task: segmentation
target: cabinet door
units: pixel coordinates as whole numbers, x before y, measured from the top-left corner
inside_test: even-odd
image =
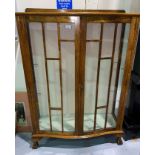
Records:
[[[38,21],[29,22],[29,31],[32,54],[34,73],[38,101],[39,113],[39,130],[47,131],[62,132],[75,132],[75,71],[75,49],[77,45],[75,45],[76,39],[76,23],[79,17],[52,17],[46,21],[45,17],[42,22],[40,20]]]
[[[127,51],[129,34],[130,30],[130,24],[118,22],[110,22],[110,17],[107,22],[104,18],[99,17],[95,18],[87,18],[86,33],[86,40],[85,44],[86,44],[85,69],[85,73],[84,96],[84,108],[83,131],[88,132],[98,130],[103,130],[112,129],[116,128],[117,124],[117,119],[120,100],[120,96],[122,85],[122,78],[123,80],[125,62]]]

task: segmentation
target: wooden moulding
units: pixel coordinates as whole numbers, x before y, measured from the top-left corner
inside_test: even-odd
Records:
[[[123,13],[117,12],[101,11],[78,11],[70,10],[72,11],[61,10],[63,11],[59,11],[43,12],[19,12],[15,14],[18,15],[33,16],[46,16],[50,15],[49,16],[53,15],[60,16],[86,16],[86,15],[88,16],[92,16],[96,15],[99,16],[101,15],[107,17],[105,16],[118,17],[139,17],[139,14],[135,13]]]
[[[112,130],[114,131],[95,132],[81,135],[77,135],[73,133],[74,134],[69,133],[65,133],[61,134],[62,133],[58,134],[59,133],[55,134],[53,131],[52,135],[49,131],[49,133],[47,132],[40,132],[36,134],[33,134],[32,138],[41,138],[45,137],[49,138],[47,137],[51,138],[55,138],[70,139],[83,139],[96,137],[108,135],[116,135],[118,136],[119,134],[120,138],[123,134],[123,131],[121,130]]]
[[[89,10],[91,9],[85,10],[78,9],[70,10],[63,10],[53,9],[49,9],[35,8],[27,8],[26,7],[25,12],[63,12],[61,11],[65,12],[63,11],[69,12],[73,12],[71,11],[78,12],[83,12],[87,11],[88,12],[93,12],[91,11],[96,12],[101,12],[99,11],[106,12],[118,12],[122,13],[120,12],[124,13],[126,11],[124,10]]]

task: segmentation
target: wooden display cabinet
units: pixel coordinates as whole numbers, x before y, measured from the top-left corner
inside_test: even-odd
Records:
[[[62,10],[40,9],[26,9],[26,12],[16,13],[16,18],[22,57],[25,76],[31,116],[33,132],[32,134],[33,148],[37,148],[39,139],[46,137],[54,138],[75,139],[89,138],[106,135],[112,135],[116,136],[118,144],[122,144],[121,138],[123,134],[122,125],[124,114],[125,105],[130,77],[135,54],[135,50],[139,28],[139,14],[128,14],[123,11],[85,10]]]

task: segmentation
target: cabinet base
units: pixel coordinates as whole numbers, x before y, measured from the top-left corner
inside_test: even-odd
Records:
[[[32,149],[37,149],[39,145],[39,139],[32,139]]]
[[[92,138],[102,136],[108,135],[112,135],[116,137],[116,141],[118,145],[122,145],[123,143],[121,138],[123,135],[123,131],[121,130],[114,130],[112,131],[104,131],[92,133],[87,134],[83,135],[79,135],[71,134],[73,135],[66,133],[61,134],[59,133],[60,134],[56,133],[58,134],[55,133],[43,131],[41,133],[41,131],[36,134],[33,134],[32,136],[32,140],[33,142],[32,147],[33,149],[37,149],[39,145],[39,140],[42,138],[53,138],[68,139],[81,139]]]
[[[118,145],[122,145],[123,143],[122,139],[120,138],[122,137],[117,137],[117,140],[116,141]]]

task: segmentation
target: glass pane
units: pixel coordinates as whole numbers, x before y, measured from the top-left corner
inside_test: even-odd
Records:
[[[93,108],[93,107],[89,108],[91,109],[91,111],[86,113],[85,111],[84,116],[84,128],[83,126],[84,130],[85,131],[90,131],[94,129],[94,116],[95,107]],[[92,110],[93,109],[94,109],[94,111]]]
[[[57,27],[57,23],[46,23],[45,26],[45,37],[46,49],[47,57],[50,58],[57,58],[59,57],[58,46],[58,42]]]
[[[103,106],[107,104],[107,98],[108,90],[109,78],[110,72],[111,60],[101,60],[100,67],[100,74],[99,78],[98,93],[98,104],[96,105],[100,106]]]
[[[101,24],[97,23],[88,23],[87,26],[87,40],[93,40],[98,39],[99,41],[100,38]]]
[[[122,27],[123,29],[122,24],[118,24],[117,29],[116,41],[115,46],[114,60],[114,62],[118,62],[118,58],[120,49],[121,37]]]
[[[114,63],[113,65],[112,76],[110,90],[109,102],[108,109],[108,114],[107,119],[109,120],[110,118],[110,121],[112,116],[114,122],[115,122],[112,113],[113,115],[114,97],[116,80],[116,75],[117,63]],[[114,123],[110,125],[112,126],[107,125],[109,124],[109,122],[108,120],[106,125],[107,129],[109,127],[115,127],[116,124]]]
[[[97,110],[96,121],[96,129],[103,129],[105,124],[106,108],[105,110],[105,108],[103,109],[99,109]]]
[[[112,55],[113,44],[114,38],[113,40],[114,36],[115,24],[111,23],[104,23],[103,30],[102,46],[102,57],[111,57]]]
[[[99,43],[93,42],[88,42],[86,45],[86,55],[85,72],[85,89],[84,96],[85,94],[84,107],[84,131],[91,130],[94,128],[94,116],[95,106],[96,86],[96,81],[97,69],[98,57]]]
[[[61,39],[72,40],[76,39],[75,38],[75,24],[73,23],[61,23],[60,26],[60,35]]]
[[[114,41],[114,36],[115,26],[117,26],[113,23],[104,23],[103,30],[102,46],[101,58],[102,57],[112,57],[112,53]],[[117,28],[117,32],[116,39],[115,48],[114,61],[116,62],[118,59],[119,48],[120,42],[121,32],[122,28],[122,24],[118,24]]]
[[[122,53],[122,57],[121,62],[119,75],[118,86],[116,92],[117,90],[116,100],[114,110],[115,108],[114,112],[117,118],[119,106],[120,95],[121,93],[122,82],[124,71],[125,60],[127,51],[128,41],[129,34],[130,28],[130,24],[126,24],[125,27],[125,33],[123,41]]]
[[[69,130],[70,132],[75,130],[75,48],[74,43],[70,42],[63,42],[61,43],[62,59],[62,73],[63,91],[63,107],[64,127],[64,131],[68,132]]]
[[[113,116],[113,115],[108,113],[107,119],[106,128],[115,128],[116,126],[116,122]]]
[[[38,96],[39,111],[40,121],[39,119],[39,124],[40,130],[50,130],[49,118],[48,101],[47,89],[46,78],[45,66],[44,55],[42,32],[42,29],[41,24],[37,23],[30,23],[29,26],[30,32],[30,36],[32,51],[33,60],[35,77],[36,83],[37,92]]]
[[[47,61],[48,75],[49,82],[50,96],[50,106],[53,107],[59,107],[60,109],[61,105],[61,99],[60,84],[60,76],[59,65],[59,61],[57,60],[49,60]]]
[[[61,111],[57,110],[51,110],[51,115],[52,127],[52,131],[62,131],[62,118]]]

